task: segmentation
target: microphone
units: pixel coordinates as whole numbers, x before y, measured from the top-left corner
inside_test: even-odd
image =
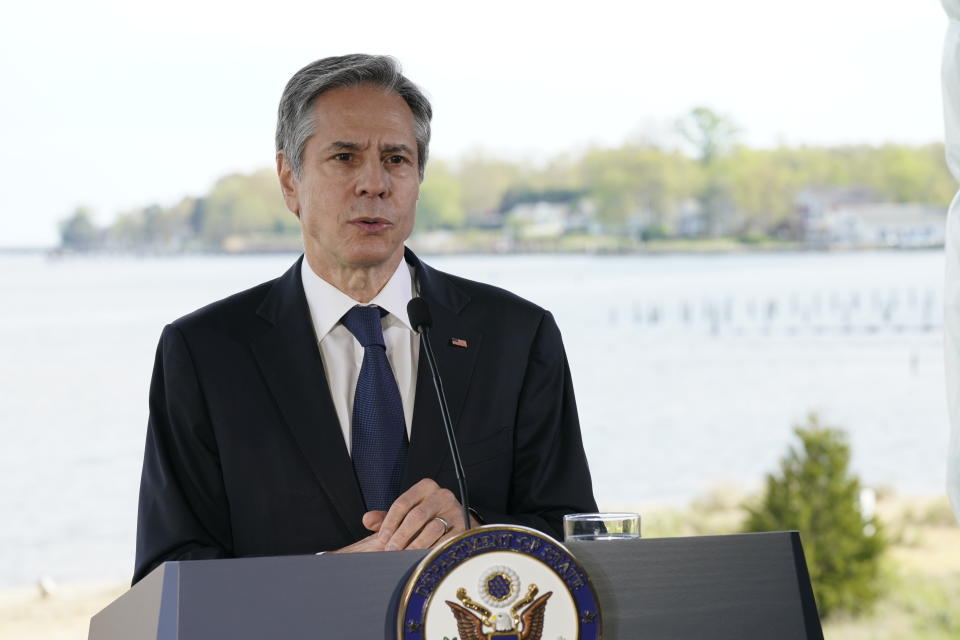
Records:
[[[440,407],[442,420],[452,459],[459,490],[459,496],[463,511],[464,529],[470,529],[469,507],[466,481],[465,476],[443,387],[434,352],[429,339],[429,332],[432,322],[428,303],[421,297],[413,297],[407,305],[407,311],[410,322],[414,329],[420,334],[422,351],[426,356]]]

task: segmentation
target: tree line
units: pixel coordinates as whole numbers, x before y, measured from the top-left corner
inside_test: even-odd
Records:
[[[755,149],[740,143],[738,129],[730,120],[706,108],[696,108],[676,123],[676,144],[636,140],[611,148],[596,147],[557,156],[537,165],[480,152],[468,153],[458,159],[431,159],[421,189],[415,232],[483,230],[509,232],[512,213],[525,204],[548,203],[581,215],[588,223],[579,232],[602,235],[634,236],[647,242],[677,236],[796,239],[801,229],[796,197],[801,190],[848,187],[870,190],[878,201],[946,206],[958,187],[945,166],[943,144],[914,145],[788,146]],[[287,249],[299,244],[299,223],[282,202],[274,170],[266,168],[247,174],[232,174],[217,180],[208,193],[165,207],[154,204],[120,213],[108,227],[96,227],[90,211],[80,207],[61,223],[62,246],[67,249],[238,251],[248,249]],[[684,226],[692,218],[699,224]]]

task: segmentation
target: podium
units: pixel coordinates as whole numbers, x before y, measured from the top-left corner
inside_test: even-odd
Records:
[[[396,637],[396,617],[403,585],[426,551],[404,551],[385,553],[338,554],[166,562],[91,619],[88,640],[238,640],[330,638],[345,640]],[[797,531],[680,538],[659,538],[602,542],[572,542],[566,544],[589,574],[601,604],[603,639],[822,640],[823,636]]]

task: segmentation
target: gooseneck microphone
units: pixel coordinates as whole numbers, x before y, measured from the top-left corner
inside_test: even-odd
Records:
[[[459,496],[463,511],[463,517],[465,530],[470,529],[469,506],[467,488],[465,476],[443,387],[434,352],[429,340],[429,332],[432,322],[428,303],[421,297],[413,297],[407,305],[407,311],[410,322],[414,329],[420,334],[421,342],[421,351],[425,354],[436,392],[440,408],[442,420],[452,459],[459,490]]]

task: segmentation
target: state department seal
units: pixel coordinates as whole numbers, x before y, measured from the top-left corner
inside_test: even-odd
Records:
[[[535,530],[521,526],[490,525],[467,531],[430,552],[419,564],[406,583],[398,612],[398,639],[410,640],[599,640],[601,636],[601,619],[598,599],[587,574],[568,549],[555,540]]]

